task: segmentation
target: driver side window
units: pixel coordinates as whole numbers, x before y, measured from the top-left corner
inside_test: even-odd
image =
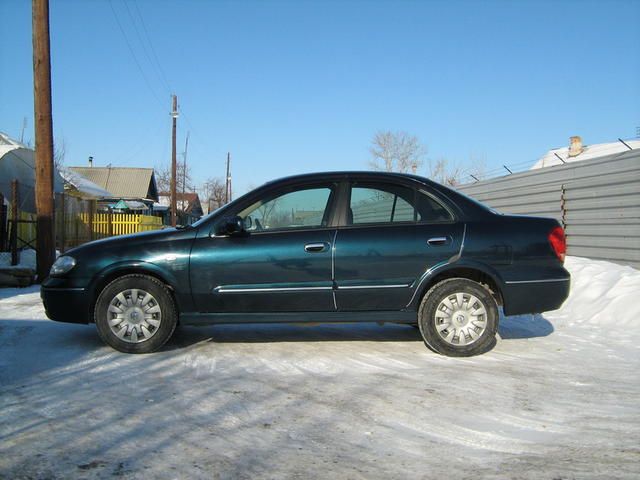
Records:
[[[328,207],[333,188],[327,187],[307,188],[278,194],[259,200],[237,214],[244,219],[247,231],[253,232],[300,228],[316,228],[326,226],[328,221]]]

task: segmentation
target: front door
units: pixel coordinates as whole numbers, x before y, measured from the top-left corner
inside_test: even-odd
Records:
[[[335,229],[327,225],[336,187],[330,184],[303,187],[268,193],[266,197],[247,205],[240,205],[229,215],[237,215],[244,219],[246,232],[239,235],[199,236],[194,245],[191,257],[191,286],[198,311],[207,313],[248,312],[253,313],[268,312],[333,311],[332,252]]]
[[[428,194],[403,185],[371,183],[354,183],[351,188],[346,225],[338,231],[335,244],[335,280],[337,309],[343,311],[382,310],[401,310],[409,303],[421,277],[428,269],[441,262],[445,262],[459,252],[464,228],[463,224],[455,221],[453,215],[436,199]]]

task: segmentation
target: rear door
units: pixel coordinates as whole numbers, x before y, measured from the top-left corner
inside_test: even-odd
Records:
[[[352,182],[348,191],[344,225],[339,228],[335,243],[335,290],[337,309],[343,311],[380,310],[400,310],[409,303],[422,275],[429,269],[440,263],[445,262],[460,251],[464,227],[462,223],[457,222],[452,212],[430,192],[399,183],[369,182]]]

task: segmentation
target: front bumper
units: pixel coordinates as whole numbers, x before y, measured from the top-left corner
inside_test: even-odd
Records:
[[[91,317],[89,312],[90,304],[90,296],[87,290],[82,287],[69,287],[59,285],[64,283],[57,279],[49,277],[43,282],[40,293],[44,306],[47,317],[55,321],[71,323],[89,323]]]

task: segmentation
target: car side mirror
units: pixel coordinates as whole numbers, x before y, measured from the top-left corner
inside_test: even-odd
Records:
[[[218,234],[229,235],[235,235],[247,232],[246,231],[245,221],[240,216],[224,217],[217,231]]]

